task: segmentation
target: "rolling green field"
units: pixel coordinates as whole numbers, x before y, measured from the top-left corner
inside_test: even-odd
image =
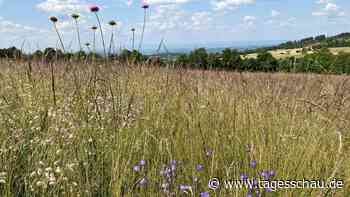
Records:
[[[282,59],[290,57],[301,57],[303,56],[302,52],[302,48],[297,48],[295,49],[282,49],[267,51],[270,53],[271,53],[274,58],[278,59]],[[338,47],[336,48],[329,48],[330,52],[335,55],[339,54],[340,52],[349,53],[350,51],[350,47]],[[256,53],[252,53],[247,55],[243,57],[245,58],[256,58],[258,54]],[[313,51],[308,51],[308,53],[313,53]]]
[[[121,65],[117,63],[109,65],[70,63],[59,63],[51,64],[2,61],[0,67],[0,195],[6,197],[29,196],[61,196],[65,197],[88,196],[241,196],[283,196],[291,197],[314,196],[328,196],[343,197],[350,196],[350,175],[349,142],[350,120],[350,76],[332,76],[334,75],[245,73],[160,68],[149,65]],[[255,188],[251,191],[225,188],[223,181],[243,178],[252,179],[293,180],[310,179],[331,181],[335,178],[344,182],[343,189],[280,189],[273,191],[269,189]],[[208,188],[208,182],[213,176],[221,179],[220,189],[214,191]]]

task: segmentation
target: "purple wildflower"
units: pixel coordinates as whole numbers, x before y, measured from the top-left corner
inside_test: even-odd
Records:
[[[140,166],[145,166],[146,165],[146,161],[145,160],[141,160],[139,163]]]
[[[186,185],[180,185],[180,188],[181,192],[185,192],[185,193],[193,188],[190,187],[192,186]]]
[[[276,176],[276,172],[272,170],[272,171],[269,172],[270,176],[271,177],[275,177]]]
[[[270,178],[270,172],[268,171],[263,171],[261,174],[261,175],[265,180],[269,180]]]
[[[253,184],[251,185],[255,188],[258,188],[259,187],[259,183],[257,179],[255,177],[253,180]]]
[[[171,171],[174,171],[172,172],[176,171],[177,165],[178,162],[176,160],[172,160],[170,165],[171,169]]]
[[[200,192],[200,197],[210,197],[210,193],[208,192],[202,192],[201,194]]]
[[[202,172],[204,170],[204,166],[200,164],[198,165],[197,165],[196,169],[198,172]]]
[[[141,168],[139,165],[135,165],[133,168],[134,171],[136,172],[140,172]]]
[[[245,182],[246,181],[247,181],[249,177],[245,174],[241,174],[241,180]]]
[[[257,167],[257,162],[255,160],[250,162],[250,167],[254,169]]]
[[[176,166],[178,162],[175,160],[171,160],[170,164],[173,165],[175,165]]]

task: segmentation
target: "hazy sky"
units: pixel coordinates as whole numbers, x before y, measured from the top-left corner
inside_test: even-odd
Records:
[[[148,0],[150,7],[147,18],[148,22],[145,37],[145,44],[154,44],[159,42],[163,36],[169,44],[190,44],[237,41],[253,41],[298,39],[304,37],[324,33],[329,35],[350,31],[350,0],[345,0]],[[130,28],[135,26],[137,34],[141,29],[143,19],[142,0],[34,0],[0,0],[0,47],[6,47],[10,45],[21,46],[24,40],[24,48],[32,50],[49,46],[56,47],[57,40],[48,17],[53,15],[59,18],[58,26],[62,32],[65,44],[72,49],[78,49],[71,18],[68,16],[73,13],[78,13],[82,15],[80,22],[83,42],[91,42],[92,34],[89,28],[97,23],[95,17],[88,11],[88,7],[95,4],[102,8],[100,14],[104,24],[113,19],[118,21],[118,43],[130,48],[131,38]],[[110,28],[107,24],[104,28],[108,40]],[[135,35],[139,39],[139,34]]]

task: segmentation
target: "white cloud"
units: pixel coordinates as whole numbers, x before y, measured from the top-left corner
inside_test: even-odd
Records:
[[[38,6],[36,6],[39,10],[50,13],[64,13],[83,12],[87,12],[88,10],[88,5],[87,3],[80,0],[46,0],[43,2],[36,5]]]
[[[212,20],[212,19],[209,12],[196,12],[195,14],[194,12],[191,18],[192,23],[191,26],[192,28],[197,30],[202,29],[206,27],[208,27],[208,25]]]
[[[9,33],[13,34],[22,33],[33,33],[37,31],[39,30],[33,27],[20,24],[12,22],[13,21],[6,20],[2,18],[0,18],[0,33]]]
[[[253,0],[213,0],[212,3],[214,7],[215,10],[230,10],[237,9],[239,6],[244,5],[254,4],[257,1]]]
[[[319,0],[315,3],[320,4],[324,4],[329,3],[333,0]]]
[[[312,15],[315,16],[326,16],[331,18],[344,16],[345,14],[345,12],[336,4],[331,0],[320,0],[315,3],[322,5],[323,6],[320,10],[312,12]]]
[[[292,26],[296,24],[296,20],[298,20],[294,17],[291,17],[286,20],[280,22],[279,26],[282,27]]]
[[[254,16],[244,16],[243,19],[244,24],[247,26],[254,26],[255,25],[256,17]]]
[[[280,16],[280,12],[276,10],[272,10],[271,13],[271,17],[276,17]]]
[[[191,1],[194,1],[192,0],[147,0],[146,2],[150,4],[151,5],[159,5],[174,4],[182,4],[187,3]]]
[[[149,31],[156,32],[160,31],[163,32],[177,30],[184,30],[193,31],[203,29],[208,29],[212,21],[212,17],[210,12],[203,11],[199,12],[187,12],[183,10],[177,5],[159,5],[153,12],[149,21],[148,28]]]
[[[327,3],[325,9],[326,11],[335,12],[333,11],[338,11],[339,9],[339,8],[336,4],[332,3]]]

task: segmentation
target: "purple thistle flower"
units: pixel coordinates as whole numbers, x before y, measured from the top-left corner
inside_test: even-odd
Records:
[[[94,5],[92,6],[90,6],[90,11],[94,13],[98,12],[100,9],[98,6]]]
[[[275,177],[276,176],[276,172],[272,170],[272,171],[269,172],[270,176],[271,177]]]
[[[204,166],[200,164],[198,165],[197,165],[196,169],[198,172],[202,172],[204,170]]]
[[[202,192],[201,194],[200,192],[200,197],[210,197],[210,193],[208,192]]]
[[[148,9],[149,7],[149,3],[145,0],[143,0],[142,7],[144,9]]]
[[[255,160],[250,162],[250,167],[254,169],[257,167],[257,162]]]

